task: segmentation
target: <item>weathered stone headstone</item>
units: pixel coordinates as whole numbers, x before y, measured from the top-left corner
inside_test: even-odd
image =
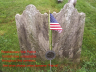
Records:
[[[75,7],[77,0],[68,0],[68,3],[72,3],[74,6]]]
[[[78,13],[77,9],[74,8],[73,4],[69,3],[67,3],[63,8],[59,13],[53,12],[53,16],[54,16],[61,26],[63,30],[62,33],[58,33],[57,31],[52,31],[52,50],[56,53],[56,57],[55,60],[57,57],[58,61],[60,59],[61,61],[65,59],[66,58],[71,59],[76,62],[79,62],[80,60],[81,49],[83,37],[84,28],[85,20],[85,14],[83,13]],[[22,15],[16,14],[15,19],[16,19],[16,23],[18,35],[20,46],[20,50],[25,51],[29,50],[30,51],[36,51],[36,54],[34,54],[38,57],[36,58],[41,58],[43,60],[48,60],[45,57],[46,52],[49,50],[49,44],[48,27],[48,14],[46,13],[42,14],[37,10],[35,6],[30,4],[30,6],[29,4],[23,12]],[[29,54],[27,53],[22,53],[22,55],[30,55],[30,52]]]

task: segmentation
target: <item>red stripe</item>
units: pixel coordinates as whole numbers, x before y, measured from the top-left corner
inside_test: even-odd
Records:
[[[52,25],[60,25],[58,24],[49,24]]]
[[[49,25],[52,26],[61,26],[59,25]]]

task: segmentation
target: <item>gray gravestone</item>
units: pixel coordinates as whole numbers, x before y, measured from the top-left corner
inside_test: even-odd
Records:
[[[83,13],[78,13],[77,9],[75,9],[73,5],[71,3],[67,3],[63,8],[59,13],[53,12],[53,16],[54,16],[61,26],[63,30],[62,33],[58,33],[57,31],[52,31],[52,50],[56,53],[56,57],[55,59],[61,60],[61,61],[65,59],[66,58],[71,59],[76,62],[78,62],[80,61],[81,49],[83,37],[84,28],[85,20],[85,14]],[[29,4],[23,12],[22,15],[16,14],[15,19],[16,19],[16,23],[18,35],[20,46],[20,50],[25,51],[29,50],[30,51],[36,51],[36,53],[34,54],[32,54],[37,56],[37,58],[41,58],[42,60],[46,60],[45,55],[46,53],[49,49],[49,44],[48,27],[48,14],[46,13],[42,14],[37,10],[35,6],[30,4],[30,6]],[[29,53],[27,53],[22,53],[22,55],[33,55]]]

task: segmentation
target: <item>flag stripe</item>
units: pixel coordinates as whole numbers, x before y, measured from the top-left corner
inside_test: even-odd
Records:
[[[52,25],[60,25],[58,24],[49,24]]]
[[[51,30],[62,31],[62,29],[57,29],[59,30],[55,29],[49,29]]]
[[[49,28],[51,29],[58,30],[62,30],[62,28]]]
[[[51,25],[49,26],[55,26],[53,27],[57,26],[59,26],[62,27],[59,25]]]
[[[49,23],[52,24],[60,24],[58,23]]]
[[[52,27],[49,29],[53,28],[58,29],[59,28],[63,29],[60,27]]]
[[[50,27],[62,27],[59,25],[50,25]]]

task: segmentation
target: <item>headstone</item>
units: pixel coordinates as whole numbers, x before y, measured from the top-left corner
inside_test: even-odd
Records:
[[[74,6],[75,7],[77,0],[68,0],[68,3],[72,3]]]
[[[68,3],[64,5],[63,9],[58,13],[54,12],[52,13],[53,15],[59,23],[61,26],[63,30],[62,29],[62,33],[58,33],[57,31],[52,31],[52,49],[55,53],[56,55],[55,59],[61,60],[62,61],[66,58],[70,59],[75,62],[79,62],[80,60],[81,51],[83,36],[85,20],[85,14],[81,12],[81,13],[78,12],[71,3]],[[34,53],[32,54],[37,56],[36,57],[42,60],[47,60],[45,56],[46,52],[49,51],[49,44],[48,27],[48,14],[46,13],[42,14],[38,11],[34,5],[30,4],[30,6],[29,4],[23,12],[22,15],[16,14],[15,19],[16,19],[16,23],[18,35],[20,46],[20,50],[23,51],[36,51],[35,55]],[[22,53],[22,55],[33,55],[30,53]]]

